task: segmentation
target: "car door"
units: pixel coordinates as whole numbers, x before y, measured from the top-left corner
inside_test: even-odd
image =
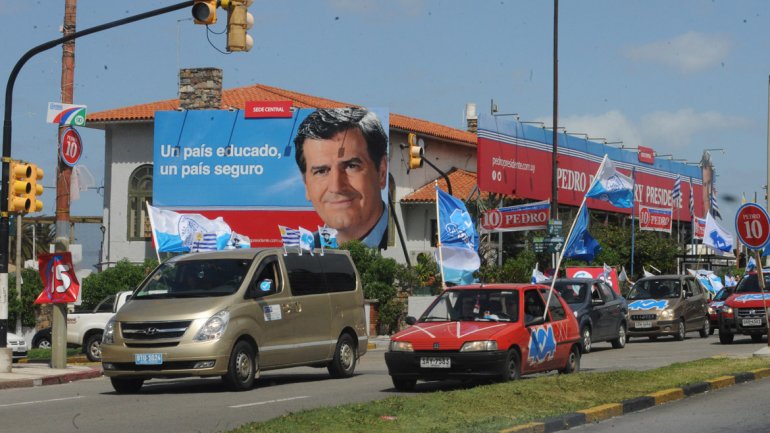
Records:
[[[688,287],[688,298],[686,299],[688,315],[687,316],[688,325],[687,330],[700,329],[703,325],[704,317],[707,311],[706,302],[706,296],[699,284],[694,278],[687,278],[686,283]]]
[[[611,324],[609,323],[610,319],[607,310],[606,297],[602,292],[602,284],[599,282],[595,282],[590,284],[590,304],[589,313],[592,325],[592,341],[601,341],[607,338]]]
[[[556,354],[556,341],[553,327],[550,320],[550,315],[546,315],[545,322],[529,325],[530,321],[543,317],[545,310],[545,301],[536,287],[523,291],[522,298],[524,324],[528,335],[528,342],[522,346],[522,373],[527,373],[548,370],[552,368]]]
[[[618,330],[625,315],[623,310],[622,301],[608,284],[601,282],[599,286],[604,303],[602,306],[603,314],[603,323],[602,325],[605,331],[603,335],[605,339],[614,339],[618,337]]]
[[[292,355],[292,348],[295,343],[294,323],[294,315],[290,308],[292,300],[291,293],[288,288],[283,274],[280,269],[278,258],[274,256],[268,256],[262,260],[258,267],[252,282],[252,291],[256,294],[254,319],[258,328],[256,332],[258,344],[259,361],[263,368],[284,365],[290,362]]]
[[[284,258],[287,269],[289,281],[293,297],[291,312],[294,318],[294,350],[293,363],[306,363],[328,359],[330,345],[336,344],[336,336],[331,336],[332,309],[330,303],[329,288],[319,257],[307,254],[295,255],[290,255]]]

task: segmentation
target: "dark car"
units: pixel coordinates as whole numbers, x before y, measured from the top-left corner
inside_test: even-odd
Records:
[[[51,334],[51,329],[49,326],[48,328],[44,328],[36,332],[32,339],[31,346],[33,348],[51,349],[51,343],[52,339]]]
[[[627,313],[627,304],[625,298],[618,294],[603,280],[583,278],[575,278],[571,279],[557,279],[554,286],[571,308],[579,324],[583,354],[591,351],[593,343],[605,341],[609,341],[614,348],[625,348],[627,331],[626,317]]]

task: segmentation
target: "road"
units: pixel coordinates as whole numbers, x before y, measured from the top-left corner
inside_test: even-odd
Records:
[[[67,432],[145,432],[160,431],[189,432],[217,432],[234,428],[251,421],[261,421],[299,410],[383,399],[395,395],[405,395],[394,391],[384,363],[383,349],[375,349],[363,356],[353,379],[331,380],[325,369],[301,368],[264,372],[253,390],[239,393],[226,391],[218,379],[151,380],[147,382],[139,395],[116,395],[107,378],[85,380],[68,384],[0,391],[0,419],[14,420],[12,429],[4,420],[0,425],[0,431],[17,433],[46,431]],[[607,371],[621,368],[642,370],[678,362],[718,355],[749,356],[765,343],[751,343],[749,339],[737,339],[734,345],[720,345],[715,335],[703,340],[692,334],[684,343],[667,339],[651,342],[645,339],[633,340],[623,350],[613,350],[607,342],[594,345],[594,352],[583,357],[582,369],[586,371]],[[458,388],[458,383],[419,383],[415,392],[419,393]]]

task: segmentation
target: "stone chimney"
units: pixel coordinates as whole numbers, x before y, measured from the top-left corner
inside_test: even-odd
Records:
[[[191,68],[189,69],[181,69],[179,75],[179,108],[185,110],[221,109],[222,99],[222,78],[223,74],[222,69],[214,68]]]
[[[467,103],[465,107],[466,128],[468,132],[475,133],[477,132],[478,122],[478,117],[476,109],[476,103]]]

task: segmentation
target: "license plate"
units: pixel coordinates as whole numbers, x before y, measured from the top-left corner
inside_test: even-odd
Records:
[[[135,354],[135,365],[159,365],[163,363],[163,357],[162,353],[149,353],[145,354]]]
[[[446,357],[420,357],[420,368],[451,368],[451,362],[450,358]]]
[[[762,319],[756,318],[752,318],[754,319],[742,319],[742,325],[745,326],[761,326],[762,324]]]
[[[639,321],[635,322],[635,328],[639,329],[642,328],[652,328],[652,322],[650,321]]]

